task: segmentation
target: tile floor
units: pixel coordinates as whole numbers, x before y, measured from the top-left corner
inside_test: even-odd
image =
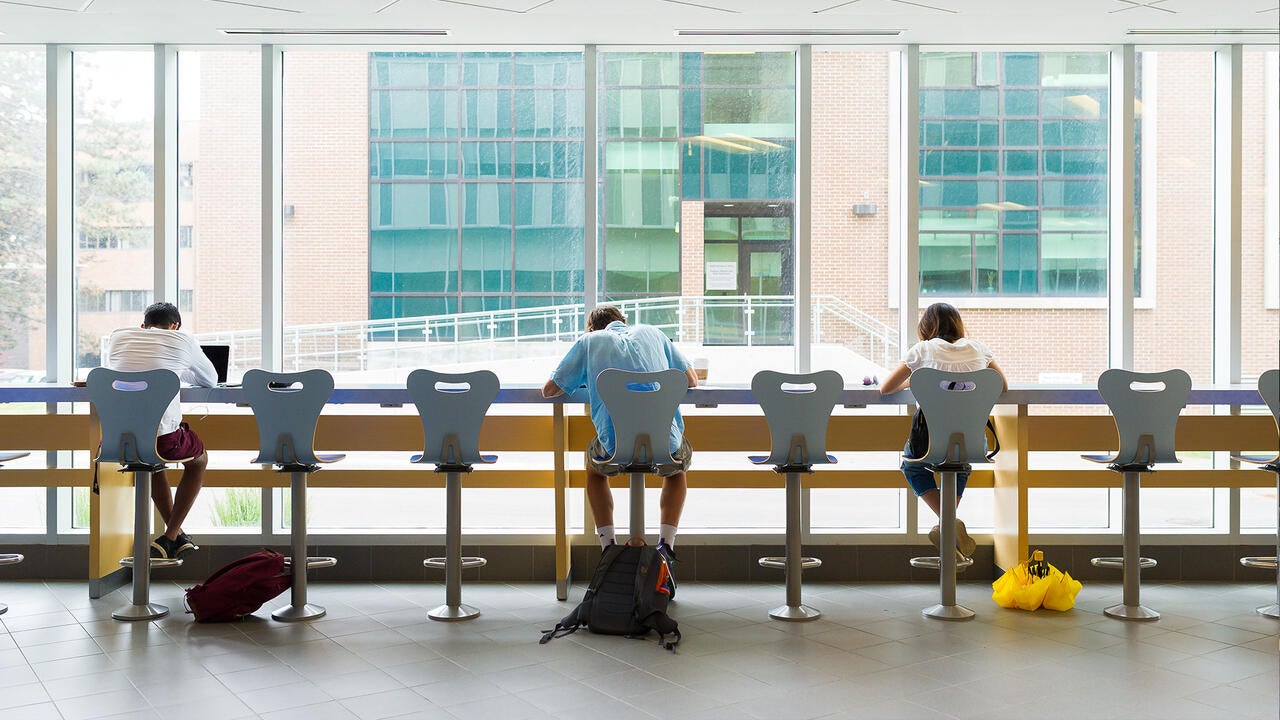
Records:
[[[311,600],[328,606],[329,616],[309,624],[285,625],[268,620],[273,603],[242,624],[197,625],[181,612],[181,587],[158,581],[152,597],[178,611],[155,623],[125,624],[109,619],[123,593],[91,602],[82,582],[0,582],[0,599],[10,605],[0,636],[0,717],[9,720],[113,718],[232,719],[420,718],[461,720],[711,718],[866,718],[875,720],[937,718],[1276,719],[1278,714],[1277,623],[1254,614],[1253,608],[1275,597],[1274,586],[1230,584],[1145,584],[1143,601],[1164,613],[1157,623],[1125,623],[1103,617],[1100,609],[1119,600],[1118,584],[1088,584],[1071,613],[1031,613],[997,608],[984,585],[961,585],[960,601],[979,612],[974,622],[950,623],[921,619],[919,609],[936,601],[936,586],[918,584],[835,584],[806,587],[806,601],[825,612],[820,621],[791,625],[767,620],[766,611],[784,597],[780,585],[683,584],[673,611],[686,637],[674,655],[652,642],[580,633],[539,646],[538,634],[570,609],[544,584],[469,584],[463,598],[484,611],[478,620],[450,625],[426,620],[425,610],[443,601],[440,584],[312,584]]]

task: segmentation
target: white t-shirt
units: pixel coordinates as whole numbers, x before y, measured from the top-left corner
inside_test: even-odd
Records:
[[[961,337],[953,344],[939,337],[929,340],[916,343],[907,352],[903,362],[912,372],[921,368],[932,368],[948,372],[970,372],[987,368],[993,360],[992,352],[982,342]]]
[[[210,388],[217,383],[216,370],[193,336],[179,331],[157,328],[122,328],[113,332],[109,338],[104,358],[104,367],[121,371],[134,372],[164,369],[173,371],[181,381]],[[176,397],[166,410],[158,430],[159,436],[178,430],[182,415],[179,401]]]

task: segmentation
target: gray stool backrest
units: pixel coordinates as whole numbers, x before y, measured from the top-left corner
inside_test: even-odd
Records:
[[[771,452],[767,458],[759,460],[758,464],[772,464],[778,466],[826,464],[833,463],[836,459],[826,454],[826,435],[831,413],[843,387],[843,379],[835,370],[827,370],[805,374],[791,374],[762,369],[753,377],[751,386],[754,397],[765,413],[771,436]],[[812,388],[785,388],[784,385],[812,386]]]
[[[1266,370],[1259,378],[1258,385],[1258,391],[1269,409],[1277,425],[1277,431],[1280,432],[1280,369]],[[1274,458],[1266,464],[1273,465],[1280,462],[1280,451],[1279,450]]]
[[[913,372],[910,379],[910,389],[927,421],[929,432],[929,450],[923,458],[909,458],[929,465],[960,464],[988,462],[985,455],[986,422],[997,400],[1003,391],[1003,381],[999,373],[989,368],[971,372],[947,372],[931,368],[922,368]]]
[[[688,389],[688,378],[684,371],[674,369],[652,372],[635,372],[611,368],[600,371],[596,381],[596,388],[613,422],[615,440],[613,457],[608,460],[608,464],[629,465],[668,465],[677,462],[671,457],[668,439],[675,414]]]
[[[432,463],[442,466],[467,466],[472,464],[493,462],[493,458],[480,454],[479,441],[481,427],[488,410],[497,396],[500,386],[499,379],[493,371],[485,370],[455,374],[419,369],[414,371],[407,377],[407,389],[417,408],[424,430],[424,449],[422,454],[413,458],[414,463]]]
[[[86,383],[90,399],[99,417],[102,431],[102,443],[96,461],[117,463],[127,466],[162,466],[167,460],[157,455],[156,442],[159,426],[167,408],[179,392],[180,384],[178,376],[171,371],[162,369],[140,372],[123,372],[100,367],[89,371]]]
[[[324,461],[315,454],[314,438],[319,416],[334,389],[334,381],[330,373],[320,368],[296,373],[274,373],[259,369],[250,369],[242,378],[243,395],[253,411],[259,434],[259,455],[251,462],[289,467],[312,466]]]
[[[1119,439],[1119,448],[1110,462],[1117,465],[1150,465],[1156,463],[1179,463],[1175,453],[1175,430],[1180,411],[1186,404],[1191,387],[1191,378],[1184,370],[1176,369],[1155,373],[1143,373],[1113,368],[1103,372],[1098,381],[1099,393],[1108,406],[1115,422]],[[1163,384],[1163,389],[1152,387],[1134,387],[1135,384],[1150,385]]]

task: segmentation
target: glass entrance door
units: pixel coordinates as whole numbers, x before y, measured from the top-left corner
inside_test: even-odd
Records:
[[[792,222],[789,205],[774,205],[708,203],[704,212],[704,293],[707,298],[704,310],[704,345],[786,345],[792,342],[793,320],[793,261]]]

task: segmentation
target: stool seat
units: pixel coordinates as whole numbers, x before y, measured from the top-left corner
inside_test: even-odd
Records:
[[[427,612],[429,619],[448,622],[468,620],[479,616],[479,610],[461,602],[461,570],[486,566],[486,558],[461,556],[461,474],[473,472],[473,464],[490,464],[496,462],[498,456],[479,452],[479,438],[485,415],[498,393],[500,385],[496,374],[487,370],[458,374],[442,373],[419,368],[409,374],[406,385],[418,411],[423,430],[424,451],[410,457],[410,462],[417,464],[434,464],[434,472],[446,475],[446,539],[444,556],[428,558],[423,561],[424,568],[445,570],[446,603]]]
[[[596,389],[613,423],[614,433],[614,448],[612,457],[596,459],[605,475],[626,474],[630,476],[629,494],[630,536],[642,539],[646,529],[644,518],[645,475],[659,473],[663,468],[680,465],[671,454],[670,438],[679,404],[688,392],[688,377],[682,370],[670,369],[653,372],[638,372],[609,368],[600,372],[596,379]]]
[[[124,621],[148,621],[167,616],[168,607],[149,602],[150,572],[152,568],[175,567],[181,565],[181,559],[150,558],[151,490],[153,474],[164,470],[168,462],[185,462],[193,458],[171,460],[160,456],[156,446],[160,423],[170,404],[176,401],[180,385],[177,375],[168,369],[142,372],[123,372],[100,367],[89,371],[86,382],[92,408],[100,420],[102,440],[94,461],[120,464],[123,471],[134,474],[134,512],[133,555],[120,561],[121,566],[132,569],[132,603],[111,613],[114,619]],[[143,567],[134,566],[139,557],[149,559]]]
[[[802,475],[812,473],[815,465],[837,463],[837,457],[826,453],[826,437],[831,413],[844,385],[843,379],[837,372],[829,370],[804,374],[792,374],[766,370],[756,373],[752,381],[752,393],[764,412],[770,431],[770,455],[751,455],[747,457],[755,465],[772,464],[775,472],[786,476],[786,555],[782,557],[769,556],[757,559],[760,567],[786,570],[786,604],[769,611],[770,618],[785,621],[808,621],[821,617],[821,612],[802,603],[802,570],[822,567],[820,558],[804,556],[802,552]]]
[[[1155,463],[1179,463],[1175,450],[1175,430],[1181,409],[1185,406],[1191,387],[1191,377],[1183,370],[1175,369],[1157,373],[1142,373],[1114,368],[1103,371],[1098,380],[1099,393],[1108,406],[1117,430],[1118,448],[1114,454],[1081,454],[1082,459],[1106,465],[1109,470],[1123,474],[1123,557],[1093,557],[1090,562],[1095,567],[1123,570],[1123,603],[1105,608],[1103,613],[1116,619],[1145,621],[1159,619],[1159,613],[1140,604],[1140,571],[1158,566],[1156,560],[1140,556],[1140,534],[1139,505],[1141,473],[1153,472]]]
[[[1003,390],[1003,380],[999,373],[989,368],[971,372],[947,372],[931,368],[919,368],[910,377],[910,388],[922,414],[928,421],[928,448],[922,457],[904,459],[922,463],[938,477],[941,492],[939,522],[939,556],[916,557],[908,560],[913,567],[939,571],[940,602],[922,610],[923,617],[952,621],[972,619],[977,613],[956,602],[956,573],[974,564],[972,558],[961,556],[957,559],[956,527],[957,477],[960,472],[971,472],[972,464],[991,462],[986,454],[986,426],[993,407]]]
[[[332,375],[325,370],[317,369],[294,373],[274,373],[252,368],[242,378],[243,394],[253,412],[259,435],[259,451],[252,464],[271,464],[277,472],[290,473],[291,555],[284,560],[291,574],[290,604],[273,611],[272,618],[281,622],[295,622],[320,618],[327,613],[327,608],[308,602],[308,570],[334,567],[338,561],[332,557],[311,557],[307,555],[307,524],[306,519],[307,479],[310,474],[319,471],[322,465],[337,462],[346,457],[343,453],[317,453],[314,448],[314,439],[319,418],[335,387]],[[304,558],[305,562],[293,563],[292,557]]]

